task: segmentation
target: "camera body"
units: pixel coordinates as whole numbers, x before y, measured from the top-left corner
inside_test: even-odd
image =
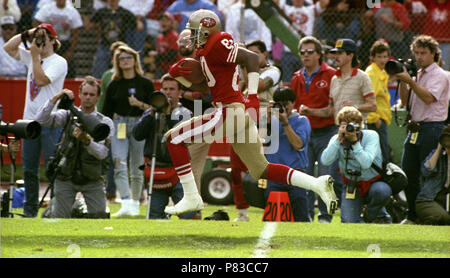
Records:
[[[275,102],[273,105],[273,108],[275,108],[279,109],[279,113],[285,113],[283,112],[287,111],[287,109],[285,105],[283,103],[279,102]]]
[[[356,190],[357,184],[357,180],[360,175],[361,177],[361,172],[357,170],[350,169],[346,169],[346,173],[351,176],[351,178],[346,185],[346,198],[349,199],[354,199],[355,197]]]
[[[45,31],[46,32],[45,28],[37,28],[34,32],[32,38],[36,39],[35,40],[36,45],[39,47],[43,46],[44,48],[46,39],[45,35]]]
[[[403,72],[403,65],[406,69],[406,70],[411,77],[413,77],[417,75],[418,68],[414,61],[411,59],[406,60],[402,59],[397,59],[399,60],[391,60],[386,63],[385,68],[386,72],[390,75],[394,75]]]

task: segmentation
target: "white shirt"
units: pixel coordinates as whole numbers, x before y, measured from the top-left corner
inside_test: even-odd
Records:
[[[33,71],[32,61],[32,57],[29,50],[27,50],[20,44],[19,49],[20,60],[28,67],[25,104],[23,119],[34,120],[39,109],[44,105],[46,101],[52,98],[60,92],[63,88],[64,81],[67,74],[67,68],[68,70],[67,62],[64,58],[57,54],[54,54],[46,58],[42,59],[42,68],[45,74],[49,79],[51,83],[42,87],[37,86],[32,75]]]
[[[284,8],[286,15],[290,17],[293,22],[305,35],[310,36],[313,34],[314,24],[316,16],[320,15],[325,9],[321,9],[320,2],[313,5],[305,6],[299,8],[285,4]]]
[[[71,31],[73,29],[79,28],[83,26],[83,22],[80,13],[71,5],[66,5],[62,10],[56,6],[56,2],[52,2],[44,5],[35,15],[35,19],[41,22],[51,23],[58,35],[58,40],[62,41],[66,41],[70,39]]]
[[[7,6],[7,10],[4,9],[3,5],[6,0],[0,0],[0,18],[4,16],[13,16],[16,23],[20,20],[21,16],[21,11],[16,0],[8,0]]]
[[[118,5],[132,12],[135,16],[141,16],[145,18],[146,15],[152,10],[154,2],[154,0],[120,0]]]
[[[240,31],[241,26],[240,22],[241,14],[241,9],[245,6],[241,3],[237,3],[232,5],[227,13],[227,19],[225,27],[226,32],[232,35],[233,39],[237,42],[241,42],[246,44],[251,42],[255,40],[263,40],[266,45],[267,51],[271,51],[272,43],[272,39],[270,30],[265,24],[259,16],[251,9],[244,9],[244,17],[245,21],[243,26],[244,30],[244,41],[240,37]]]
[[[0,37],[0,76],[19,77],[25,77],[27,74],[27,68],[25,64],[17,60],[9,55],[3,48],[4,42],[5,44],[3,37]]]

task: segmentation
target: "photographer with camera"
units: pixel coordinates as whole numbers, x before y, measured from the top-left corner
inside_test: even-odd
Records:
[[[180,122],[190,119],[193,115],[191,111],[183,106],[179,101],[182,93],[181,85],[173,78],[166,74],[161,77],[161,91],[166,97],[168,103],[160,111],[153,106],[146,110],[143,115],[133,129],[133,136],[138,141],[145,140],[144,156],[151,159],[153,154],[153,144],[157,144],[156,151],[156,163],[155,168],[149,219],[162,219],[170,217],[164,210],[169,201],[170,196],[174,203],[178,203],[183,197],[183,189],[174,168],[168,151],[166,142],[161,143],[161,139],[164,133],[175,126]],[[196,212],[188,212],[183,214],[179,215],[179,219],[193,219]],[[155,131],[157,134],[157,142],[154,142]],[[159,116],[157,119],[154,112],[158,112]]]
[[[55,218],[70,218],[72,208],[77,193],[81,191],[86,201],[89,218],[107,218],[106,211],[106,199],[104,189],[104,182],[102,176],[106,170],[104,166],[109,150],[112,137],[114,133],[114,126],[111,119],[101,114],[96,111],[96,104],[101,94],[101,89],[95,78],[88,75],[80,86],[79,96],[81,100],[81,110],[84,114],[93,116],[100,122],[109,126],[109,132],[106,138],[97,142],[93,139],[94,135],[88,133],[88,123],[80,123],[80,119],[75,117],[70,110],[59,109],[55,112],[52,112],[57,102],[64,97],[73,100],[75,94],[66,88],[49,100],[45,104],[38,112],[36,120],[44,126],[64,127],[61,143],[61,149],[58,150],[62,156],[55,167],[56,175],[54,182],[54,190],[55,194],[51,216]]]
[[[424,179],[424,184],[417,196],[416,203],[416,208],[418,223],[430,225],[450,225],[449,204],[449,186],[450,182],[449,175],[450,158],[449,154],[450,150],[450,125],[446,125],[439,138],[439,142],[436,149],[432,150],[427,157],[421,167],[421,171]]]
[[[408,178],[408,185],[405,191],[408,203],[408,213],[407,218],[401,223],[406,224],[413,224],[417,217],[415,209],[415,202],[421,186],[420,181],[421,176],[420,171],[421,166],[426,157],[437,144],[440,135],[444,126],[444,122],[447,118],[449,101],[450,87],[450,80],[446,72],[436,64],[440,58],[440,53],[439,44],[434,38],[424,35],[420,35],[414,39],[411,45],[411,49],[414,55],[418,68],[417,77],[414,77],[414,65],[406,62],[402,72],[394,74],[393,77],[399,80],[399,91],[401,100],[403,105],[407,105],[407,111],[409,112],[408,135],[405,140],[401,166]]]
[[[39,109],[43,106],[45,102],[59,93],[63,88],[64,80],[68,70],[67,61],[62,57],[56,53],[61,45],[57,38],[57,34],[51,24],[43,23],[37,27],[23,32],[12,37],[3,47],[6,52],[14,58],[21,61],[28,67],[25,108],[24,109],[23,119],[34,120]],[[22,161],[24,169],[24,179],[26,194],[26,200],[24,204],[24,214],[28,217],[36,217],[38,212],[39,202],[39,171],[41,154],[43,151],[45,164],[47,168],[49,157],[52,156],[56,148],[56,144],[60,138],[61,130],[48,127],[44,127],[39,138],[32,140],[23,140],[22,145]]]
[[[332,137],[327,147],[322,153],[321,160],[324,165],[330,165],[338,159],[340,171],[346,187],[342,194],[341,201],[341,223],[391,223],[391,218],[386,211],[385,207],[388,203],[392,194],[390,186],[380,180],[381,176],[372,166],[373,163],[379,167],[382,165],[382,157],[378,133],[372,130],[362,130],[363,124],[363,116],[357,109],[351,106],[346,106],[339,111],[336,121],[338,122],[339,126],[338,134]],[[365,204],[367,205],[365,212],[364,218],[361,218],[361,213]]]
[[[307,150],[311,132],[311,128],[308,120],[306,116],[301,116],[294,108],[294,104],[296,100],[296,95],[290,87],[281,87],[274,92],[273,99],[269,104],[268,117],[267,121],[269,125],[279,125],[279,134],[275,135],[279,137],[279,145],[277,151],[271,151],[269,147],[266,151],[266,158],[271,163],[277,163],[286,165],[300,171],[304,172],[308,165],[308,159]],[[264,193],[266,202],[271,191],[281,191],[288,192],[289,197],[292,207],[294,217],[294,221],[307,222],[311,222],[309,211],[307,192],[304,188],[295,187],[290,185],[268,180],[267,188]],[[278,113],[273,115],[273,108],[278,108]],[[267,130],[272,130],[269,126]]]

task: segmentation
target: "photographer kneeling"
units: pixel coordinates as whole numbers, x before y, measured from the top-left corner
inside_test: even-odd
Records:
[[[87,218],[107,218],[106,209],[106,199],[104,189],[104,182],[102,176],[105,171],[105,160],[107,157],[110,146],[111,138],[114,133],[114,126],[112,120],[96,111],[96,104],[101,94],[101,88],[94,77],[87,76],[80,86],[79,96],[81,100],[81,111],[90,116],[95,116],[100,122],[109,126],[109,133],[106,139],[97,142],[86,132],[79,125],[71,111],[60,109],[55,112],[52,111],[57,102],[62,98],[67,95],[70,100],[74,100],[74,95],[72,91],[65,89],[49,100],[45,104],[39,111],[37,115],[36,120],[44,126],[55,127],[65,127],[61,139],[61,146],[58,150],[55,156],[57,158],[62,155],[60,160],[56,163],[56,177],[54,183],[54,190],[55,196],[51,216],[55,218],[70,218],[72,208],[77,193],[81,192],[85,198],[88,212]]]
[[[341,223],[392,223],[391,218],[386,211],[385,207],[388,203],[392,194],[391,188],[385,183],[380,180],[381,176],[372,166],[372,162],[380,168],[382,165],[382,157],[378,134],[374,131],[370,130],[361,130],[363,118],[362,114],[355,108],[351,106],[346,106],[341,109],[337,115],[337,122],[339,126],[338,134],[332,137],[327,147],[322,153],[321,160],[324,165],[330,165],[338,159],[340,172],[342,173],[343,179],[346,186],[341,199]],[[368,204],[363,219],[361,216],[364,204]]]
[[[416,203],[416,210],[418,218],[420,224],[433,225],[450,225],[450,217],[448,209],[449,203],[448,204],[449,184],[449,157],[448,153],[450,152],[450,125],[446,125],[439,138],[439,142],[436,149],[432,150],[427,157],[421,167],[421,172],[424,179],[423,182],[423,186],[417,196]]]

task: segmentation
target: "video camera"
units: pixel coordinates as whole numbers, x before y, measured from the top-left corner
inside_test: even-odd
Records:
[[[110,132],[110,128],[107,124],[103,123],[96,117],[92,115],[85,114],[80,108],[73,106],[73,101],[66,95],[64,95],[61,100],[58,106],[59,109],[63,109],[68,110],[75,116],[76,120],[80,125],[80,128],[89,134],[96,142],[101,141],[107,138]]]
[[[413,77],[417,75],[418,68],[414,61],[411,59],[406,60],[406,61],[402,59],[397,59],[399,60],[391,60],[386,63],[385,68],[386,72],[390,75],[394,75],[403,72],[403,65],[406,69],[406,70],[411,77]]]

